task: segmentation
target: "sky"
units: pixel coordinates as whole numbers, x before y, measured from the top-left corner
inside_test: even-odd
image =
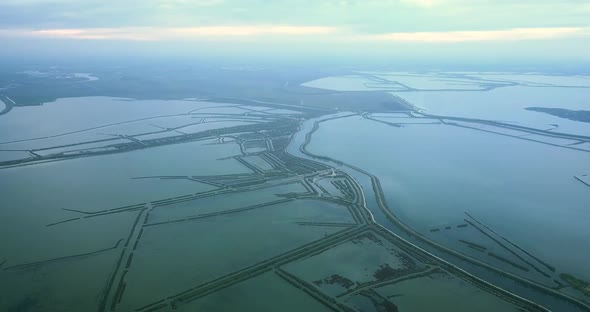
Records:
[[[25,56],[39,54],[58,55],[81,54],[126,54],[151,53],[177,55],[204,54],[238,55],[242,54],[273,55],[277,54],[369,57],[374,56],[409,57],[445,57],[473,59],[483,58],[566,59],[573,61],[590,61],[590,0],[297,0],[38,0],[0,0],[0,55]]]

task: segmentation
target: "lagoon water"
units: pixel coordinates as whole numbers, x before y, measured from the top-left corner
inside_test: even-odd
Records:
[[[429,229],[462,223],[467,212],[534,255],[555,266],[559,272],[568,272],[590,280],[590,271],[587,266],[587,238],[590,234],[587,222],[590,218],[590,188],[572,178],[589,171],[590,154],[478,131],[443,125],[413,125],[396,128],[354,116],[324,122],[313,136],[308,148],[311,153],[331,157],[362,168],[377,176],[381,181],[389,207],[404,222],[424,235],[443,243],[449,243],[429,233]]]
[[[482,79],[498,81],[511,81],[520,83],[524,85],[537,86],[549,86],[572,87],[590,87],[590,76],[571,75],[573,76],[547,75],[540,73],[528,73],[524,74],[512,73],[479,73],[467,72],[463,73],[472,77],[477,77]]]
[[[16,107],[8,114],[0,116],[0,143],[60,135],[70,132],[96,128],[105,128],[109,125],[124,123],[133,126],[133,121],[150,118],[153,123],[162,117],[181,115],[185,115],[194,110],[206,107],[215,107],[224,106],[224,104],[189,101],[135,100],[107,97],[84,97],[82,98],[63,98],[51,103],[46,103],[40,106],[34,106]],[[151,127],[152,132],[158,129]]]
[[[589,220],[590,189],[572,177],[589,172],[590,154],[441,124],[408,125],[396,128],[357,116],[323,122],[308,146],[312,153],[329,156],[363,168],[380,178],[390,209],[404,222],[431,239],[455,247],[449,238],[431,234],[429,229],[462,223],[466,211],[559,270],[590,280],[586,262],[586,240],[590,233],[585,220]],[[1,206],[0,217],[6,223],[0,230],[0,245],[4,248],[6,282],[0,288],[14,300],[50,287],[57,291],[34,300],[67,301],[73,296],[83,302],[71,310],[94,304],[116,259],[122,238],[126,238],[138,212],[132,210],[98,218],[87,215],[99,211],[164,199],[209,191],[215,187],[187,178],[194,175],[246,175],[253,172],[231,156],[243,155],[238,142],[215,138],[204,140],[156,147],[117,154],[78,158],[2,169],[0,173]],[[161,293],[162,281],[166,280],[181,291],[195,285],[195,276],[205,281],[338,231],[338,227],[314,227],[302,229],[296,222],[353,222],[347,209],[335,204],[302,200],[245,212],[239,216],[221,216],[184,223],[147,227],[144,240],[133,261],[136,270],[129,275],[137,287],[130,287],[122,306],[131,309],[149,302]],[[187,125],[182,131],[189,133],[225,126],[265,122],[263,118],[243,114],[252,110],[224,104],[189,101],[138,101],[110,98],[63,99],[38,107],[19,107],[0,119],[0,149],[16,148],[27,149],[92,140],[104,136],[101,132],[115,128],[129,134]],[[276,195],[307,191],[301,184],[292,183],[257,191],[190,200],[151,210],[150,222],[177,221],[198,213],[207,213],[284,198]],[[68,270],[70,262],[49,262],[24,273],[6,268],[71,255],[81,255],[98,250],[102,253],[95,258],[81,257],[80,265]],[[269,170],[273,168],[256,156],[245,156],[247,160]],[[89,281],[86,289],[75,287],[82,278]],[[278,114],[294,114],[290,111],[275,109],[265,111]],[[367,202],[376,200],[364,184]],[[70,135],[60,135],[93,127],[101,128]],[[143,139],[163,136],[157,133],[137,137]],[[9,151],[2,155],[8,158],[19,152]],[[218,272],[198,263],[215,265]],[[31,140],[40,136],[56,136],[48,139]],[[13,140],[30,140],[18,143],[5,143]],[[149,121],[127,122],[145,118]],[[199,123],[205,117],[210,123]],[[2,302],[1,307],[14,305]],[[156,266],[167,270],[152,270]]]
[[[95,310],[123,251],[131,249],[125,242],[135,230],[138,219],[149,207],[156,221],[174,218],[173,210],[156,209],[154,202],[212,191],[219,187],[196,181],[192,176],[246,176],[254,172],[232,157],[243,154],[236,140],[212,138],[158,146],[119,153],[67,159],[52,159],[16,166],[3,167],[0,171],[0,220],[0,290],[4,295],[0,300],[0,311],[84,311]],[[264,118],[241,115],[249,111],[234,108],[223,109],[227,104],[186,101],[138,101],[110,98],[72,98],[34,107],[18,107],[0,119],[0,150],[39,148],[84,142],[105,136],[98,132],[134,133],[139,141],[147,138],[140,133],[187,125],[183,130],[189,133],[224,127],[267,122]],[[255,225],[235,216],[198,220],[183,227],[195,231],[186,235],[167,237],[158,241],[147,228],[144,249],[151,249],[149,238],[162,244],[156,247],[178,246],[190,250],[191,255],[205,263],[222,263],[213,254],[208,258],[202,256],[202,250],[210,250],[214,247],[229,254],[240,252],[237,248],[227,248],[218,242],[225,240],[209,233],[218,228],[244,230],[238,237],[242,238],[255,227],[265,239],[272,235],[274,244],[282,249],[295,248],[285,242],[305,243],[323,237],[327,231],[319,227],[302,231],[299,225],[282,219],[301,221],[332,220],[321,213],[341,219],[349,214],[345,207],[303,203],[305,213],[289,205],[281,206],[281,211],[259,215],[258,211],[248,213]],[[150,278],[156,291],[162,292],[162,279],[152,277],[168,262],[148,262],[154,259],[148,251],[146,271],[137,272],[137,276]],[[215,211],[231,205],[203,200],[192,202],[191,214],[206,210]],[[154,300],[145,291],[148,284],[140,281],[135,289],[142,302]],[[196,264],[181,256],[188,251],[179,248],[172,258],[190,268]],[[290,184],[282,187],[280,192],[289,193],[294,190],[307,191],[302,185]],[[0,151],[6,160],[26,152]],[[239,208],[244,202],[224,194],[217,197],[234,201]],[[208,277],[213,277],[209,267],[200,265],[200,270]],[[228,240],[245,249],[249,247],[234,237]],[[156,248],[153,253],[167,261],[169,256]],[[211,239],[205,245],[195,246],[195,239],[203,243],[202,235]],[[199,282],[184,275],[185,282],[193,286]],[[178,276],[170,275],[170,284],[180,284]],[[137,253],[134,262],[140,268],[143,260]],[[260,229],[269,230],[281,229],[280,233],[262,233]],[[199,109],[206,111],[210,106],[219,108],[199,115]],[[263,250],[272,253],[279,249],[262,246]],[[249,252],[254,257],[265,257],[261,252]],[[283,199],[273,193],[263,198]],[[120,311],[134,310],[145,303],[131,308],[121,308]],[[236,231],[226,230],[224,235],[235,235]],[[217,223],[221,218],[235,223]],[[252,243],[270,241],[253,238]],[[46,139],[34,139],[40,136],[56,136]],[[12,140],[28,140],[16,143],[4,143]],[[254,193],[253,199],[264,197]],[[128,121],[149,118],[135,123]]]
[[[322,122],[307,149],[313,154],[326,156],[357,166],[377,176],[381,181],[389,207],[402,221],[430,239],[473,256],[463,245],[457,243],[459,239],[476,240],[481,233],[455,230],[438,233],[438,229],[454,228],[465,221],[467,212],[530,253],[557,268],[557,272],[571,273],[586,280],[590,279],[590,271],[586,263],[589,256],[586,239],[590,234],[590,230],[583,220],[590,220],[590,188],[573,178],[590,174],[590,155],[582,144],[576,145],[577,150],[554,146],[549,144],[567,145],[579,142],[499,129],[486,129],[506,134],[551,143],[546,144],[442,124],[435,119],[409,119],[393,114],[374,114],[379,121],[403,124],[401,129],[365,119],[359,116]],[[528,110],[527,107],[559,108],[575,111],[589,109],[590,91],[588,77],[505,73],[466,73],[442,73],[412,74],[408,76],[416,81],[465,79],[474,82],[497,83],[496,88],[488,91],[391,91],[394,95],[402,98],[413,105],[416,110],[433,115],[482,119],[568,134],[590,135],[590,124]],[[408,73],[387,73],[371,72],[369,74],[400,83]],[[337,81],[333,76],[316,81],[315,87],[335,90]],[[504,267],[508,271],[518,274],[518,269]],[[468,124],[469,127],[486,128],[475,124]],[[425,84],[414,84],[420,88],[429,87]]]
[[[590,88],[567,88],[514,86],[499,88],[485,92],[474,92],[466,91],[460,92],[444,91],[395,93],[427,113],[435,115],[463,117],[481,119],[492,120],[540,129],[553,128],[553,124],[559,126],[553,131],[573,134],[586,135],[590,134],[590,123],[579,122],[543,113],[526,110],[527,107],[561,108],[571,110],[588,110],[590,106]]]
[[[425,75],[405,73],[395,73],[361,72],[362,75],[336,76],[332,76],[318,79],[304,83],[303,86],[337,91],[373,91],[381,89],[392,91],[404,91],[408,89],[425,90],[436,90],[455,89],[466,90],[478,90],[482,89],[482,82],[477,80],[465,79],[448,76],[442,76],[434,74]],[[502,82],[495,82],[502,85]]]
[[[590,76],[566,76],[535,74],[495,73],[476,73],[472,72],[452,73],[428,73],[424,74],[387,72],[363,72],[390,82],[386,84],[373,81],[364,76],[331,76],[304,83],[303,86],[340,91],[387,91],[406,100],[418,109],[430,114],[491,120],[540,129],[556,128],[553,131],[574,134],[586,135],[590,133],[590,124],[571,120],[524,109],[528,107],[559,108],[573,110],[588,110],[590,106]],[[494,85],[495,89],[488,90],[480,89],[487,85]],[[407,91],[404,86],[415,89]]]

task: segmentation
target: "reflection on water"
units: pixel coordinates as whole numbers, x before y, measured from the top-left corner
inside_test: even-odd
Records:
[[[557,267],[560,272],[573,272],[590,280],[585,257],[578,252],[586,249],[589,232],[586,221],[589,217],[590,189],[572,177],[588,170],[590,154],[483,132],[442,125],[407,125],[401,128],[396,128],[356,116],[324,122],[314,136],[308,148],[312,153],[331,157],[362,168],[374,174],[380,179],[389,205],[400,219],[426,236],[456,248],[461,248],[458,239],[473,240],[477,233],[457,226],[465,224],[466,212],[529,252]],[[537,278],[543,280],[544,276],[533,271]],[[523,274],[516,267],[507,269]],[[485,236],[480,235],[482,240],[490,240]]]

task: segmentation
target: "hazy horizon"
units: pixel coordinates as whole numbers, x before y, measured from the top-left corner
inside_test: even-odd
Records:
[[[294,59],[305,58],[345,59],[350,60],[367,58],[413,60],[492,62],[500,60],[538,62],[559,62],[565,59],[570,63],[590,61],[586,52],[590,46],[590,24],[586,19],[590,12],[590,4],[586,1],[527,1],[403,0],[338,1],[334,0],[310,1],[294,1],[284,0],[267,3],[260,1],[210,0],[188,1],[184,0],[114,1],[30,0],[18,1],[8,0],[0,3],[0,39],[3,43],[0,53],[2,57],[125,57],[222,57]]]

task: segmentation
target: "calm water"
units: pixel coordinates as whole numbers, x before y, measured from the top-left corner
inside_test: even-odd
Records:
[[[590,231],[583,227],[590,214],[584,204],[590,202],[590,190],[572,178],[588,171],[588,154],[442,125],[422,125],[394,128],[355,116],[323,123],[309,146],[311,152],[342,160],[367,170],[380,178],[390,206],[402,220],[430,238],[455,248],[458,244],[447,236],[432,236],[429,229],[462,223],[466,211],[563,272],[569,272],[588,279],[590,275],[584,266],[584,239]],[[81,215],[61,208],[95,211],[210,190],[211,186],[184,179],[133,179],[138,177],[243,174],[252,172],[229,156],[242,154],[237,143],[218,144],[218,139],[159,147],[120,154],[75,159],[0,170],[0,189],[2,193],[0,216],[5,225],[0,230],[0,244],[8,261],[6,266],[113,248],[122,237],[126,237],[137,213],[132,211],[100,218],[84,219],[55,227],[46,225]],[[332,233],[338,228],[317,228],[301,230],[294,222],[351,222],[348,211],[334,204],[303,200],[245,213],[239,218],[225,216],[214,219],[149,228],[142,242],[146,244],[134,261],[138,272],[130,276],[135,286],[121,306],[132,308],[147,303],[161,293],[161,281],[166,280],[180,291],[194,284],[194,279],[208,280]],[[27,139],[127,121],[131,119],[175,115],[152,121],[118,127],[132,133],[143,131],[153,123],[160,127],[173,127],[186,124],[189,112],[243,114],[245,109],[185,101],[130,101],[108,98],[62,99],[50,105],[17,109],[0,119],[0,141]],[[118,256],[114,249],[75,265],[65,262],[24,272],[6,271],[2,290],[15,300],[27,294],[32,300],[66,302],[73,296],[82,299],[71,304],[73,310],[92,304]],[[286,185],[262,191],[209,198],[168,206],[153,213],[152,222],[173,220],[206,211],[273,200],[277,194],[303,190],[300,185]],[[0,148],[17,144],[37,146],[88,140],[101,133],[92,132],[11,144],[0,144]],[[72,293],[53,285],[78,285],[81,277],[92,281]],[[198,128],[238,124],[221,118],[218,123],[194,125]],[[375,201],[366,180],[355,175],[364,186],[368,201]],[[297,135],[291,149],[302,142]],[[33,121],[40,127],[26,127]],[[271,113],[291,113],[272,109]],[[232,231],[218,231],[219,226]],[[205,266],[214,263],[214,270]],[[213,303],[204,301],[205,308]]]
[[[153,118],[186,114],[196,109],[207,107],[218,107],[224,104],[189,101],[174,101],[148,100],[140,101],[108,97],[84,97],[82,98],[63,98],[51,103],[46,103],[41,106],[16,107],[10,113],[0,116],[0,143],[11,141],[58,135],[70,132],[99,127],[148,118]],[[158,130],[151,126],[150,131]],[[152,123],[158,119],[151,119]],[[128,126],[133,124],[127,122]],[[101,129],[107,131],[112,129]],[[101,138],[105,138],[104,134]]]
[[[309,149],[312,153],[329,156],[362,168],[378,176],[384,189],[389,206],[404,222],[425,235],[430,235],[429,229],[462,223],[465,216],[464,211],[469,213],[531,253],[557,267],[558,271],[574,273],[590,280],[590,271],[587,267],[587,258],[590,254],[587,248],[587,238],[590,234],[587,222],[590,217],[590,189],[572,177],[589,171],[590,154],[474,131],[443,125],[421,125],[396,128],[355,117],[323,122],[312,139]]]
[[[149,222],[164,222],[201,214],[283,199],[276,194],[308,191],[300,183],[293,183],[256,191],[214,196],[167,206],[156,207],[148,202],[210,191],[218,187],[186,179],[191,176],[247,175],[254,173],[231,156],[243,155],[236,140],[212,139],[160,146],[123,153],[31,164],[18,167],[5,167],[0,170],[0,269],[0,311],[95,311],[108,281],[124,250],[125,239],[139,233],[134,223],[149,208],[152,216]],[[296,222],[350,222],[351,216],[345,207],[319,201],[301,200],[261,208],[234,215],[214,216],[185,223],[146,227],[141,245],[126,265],[134,264],[127,278],[130,286],[119,310],[128,311],[240,269],[341,230],[337,227],[302,228]],[[0,143],[12,140],[22,140],[51,135],[56,137],[0,145],[0,150],[12,148],[38,148],[108,137],[104,133],[135,134],[186,125],[182,130],[191,133],[212,129],[268,121],[264,118],[243,115],[251,110],[229,107],[224,104],[187,101],[132,101],[110,98],[78,98],[61,100],[41,106],[20,108],[0,117]],[[111,212],[124,206],[140,204],[142,211],[135,210]],[[5,158],[21,152],[2,152]],[[73,134],[62,134],[89,128],[94,129]],[[205,117],[208,123],[199,123]]]
[[[536,74],[492,73],[429,73],[425,74],[374,72],[364,72],[373,76],[388,80],[390,84],[375,82],[364,76],[331,76],[304,83],[303,86],[340,91],[367,91],[386,90],[405,99],[418,108],[430,114],[493,120],[541,129],[555,128],[553,131],[584,135],[590,134],[590,124],[574,121],[543,113],[525,110],[528,107],[562,108],[572,110],[588,110],[590,106],[590,76],[563,76]],[[496,88],[491,90],[477,90],[493,84]],[[404,86],[418,90],[408,92]],[[444,89],[463,90],[459,92],[455,91],[444,91]]]
[[[584,135],[590,134],[590,123],[578,122],[543,113],[525,110],[528,107],[562,108],[572,110],[588,110],[590,106],[590,88],[564,88],[542,87],[530,87],[517,86],[500,88],[485,92],[472,92],[468,91],[460,92],[439,91],[431,92],[408,92],[396,94],[429,114],[493,120],[541,129],[553,128],[552,124],[559,127],[553,131]]]

